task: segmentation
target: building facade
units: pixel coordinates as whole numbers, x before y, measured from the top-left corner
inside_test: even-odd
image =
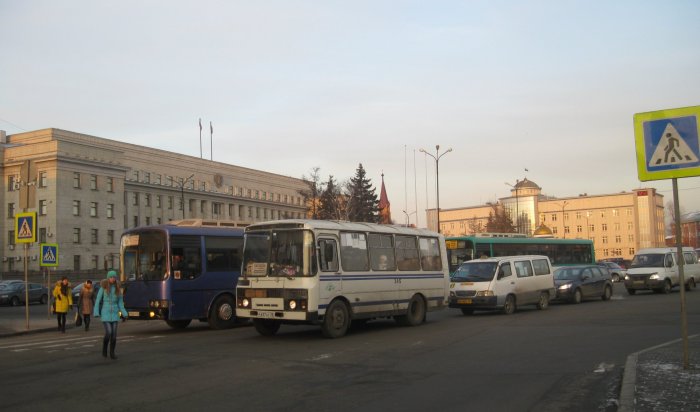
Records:
[[[120,237],[125,228],[160,224],[181,219],[212,219],[237,221],[242,223],[289,218],[303,218],[306,210],[301,192],[308,187],[303,180],[166,151],[58,129],[45,129],[7,136],[0,130],[0,156],[2,173],[0,211],[0,233],[4,235],[0,242],[1,272],[23,271],[24,245],[15,245],[14,215],[25,210],[37,212],[37,243],[30,244],[28,255],[29,270],[39,270],[39,243],[57,243],[59,248],[58,270],[78,271],[117,267]]]
[[[542,194],[540,186],[524,178],[512,187],[510,196],[499,198],[498,203],[503,206],[513,221],[517,232],[532,236],[542,224],[550,229],[553,237],[562,238],[580,238],[591,239],[594,243],[596,258],[601,259],[616,257],[631,259],[639,248],[663,247],[665,230],[663,196],[651,188],[639,189],[614,194],[596,195],[583,194],[575,197],[556,198]],[[440,230],[445,236],[468,235],[484,232],[492,206],[487,204],[477,206],[440,210]],[[436,218],[434,209],[428,211],[429,228],[435,230]]]

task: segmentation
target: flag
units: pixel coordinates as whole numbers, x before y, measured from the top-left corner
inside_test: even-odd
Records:
[[[213,126],[211,120],[210,123],[210,133],[213,134]]]
[[[525,170],[524,168],[525,172],[529,172],[529,171],[526,167]]]
[[[199,124],[200,132],[202,131],[202,127],[201,118],[199,120]]]

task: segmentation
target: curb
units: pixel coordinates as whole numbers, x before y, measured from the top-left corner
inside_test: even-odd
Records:
[[[639,355],[659,348],[677,343],[682,341],[682,337],[672,341],[666,342],[631,354],[627,357],[625,365],[619,400],[618,412],[633,412],[635,409],[635,395],[637,368],[637,363]],[[698,337],[700,334],[688,336],[688,340]]]
[[[27,330],[17,330],[9,332],[0,332],[0,339],[12,337],[17,336],[28,335],[46,332],[52,332],[50,331],[58,332],[56,326],[52,326],[50,327],[46,327]],[[66,330],[75,328],[74,324],[73,326],[66,325]]]

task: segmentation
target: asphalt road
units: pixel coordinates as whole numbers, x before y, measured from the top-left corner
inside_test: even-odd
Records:
[[[431,313],[426,324],[416,327],[397,327],[391,320],[372,322],[341,339],[325,340],[316,326],[283,326],[276,337],[260,337],[252,327],[245,326],[216,332],[197,322],[184,331],[171,330],[162,322],[130,321],[119,326],[118,360],[104,360],[100,355],[101,328],[86,332],[74,329],[62,334],[51,332],[0,339],[0,386],[5,395],[1,398],[3,410],[54,410],[60,406],[89,410],[174,410],[195,409],[262,411],[452,411],[475,410],[504,411],[614,411],[625,359],[630,353],[680,337],[679,293],[627,295],[618,284],[613,299],[607,302],[591,301],[576,305],[555,304],[546,310],[524,309],[511,316],[485,313],[465,317],[457,309]],[[700,290],[686,294],[690,334],[700,332]]]

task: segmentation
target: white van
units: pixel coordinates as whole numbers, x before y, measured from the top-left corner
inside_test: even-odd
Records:
[[[633,259],[624,281],[626,289],[630,295],[634,295],[637,290],[652,290],[658,293],[669,293],[673,287],[680,285],[677,254],[677,248],[672,247],[664,248],[651,248],[639,250]],[[684,269],[684,277],[686,290],[692,290],[700,280],[700,265],[695,251],[690,247],[683,247]]]
[[[501,310],[507,314],[513,314],[519,306],[531,304],[536,305],[538,309],[545,309],[556,295],[554,283],[552,266],[547,256],[533,255],[522,256],[505,256],[479,259],[463,262],[451,276],[449,299],[449,308],[460,308],[465,315],[471,314],[476,310]]]

